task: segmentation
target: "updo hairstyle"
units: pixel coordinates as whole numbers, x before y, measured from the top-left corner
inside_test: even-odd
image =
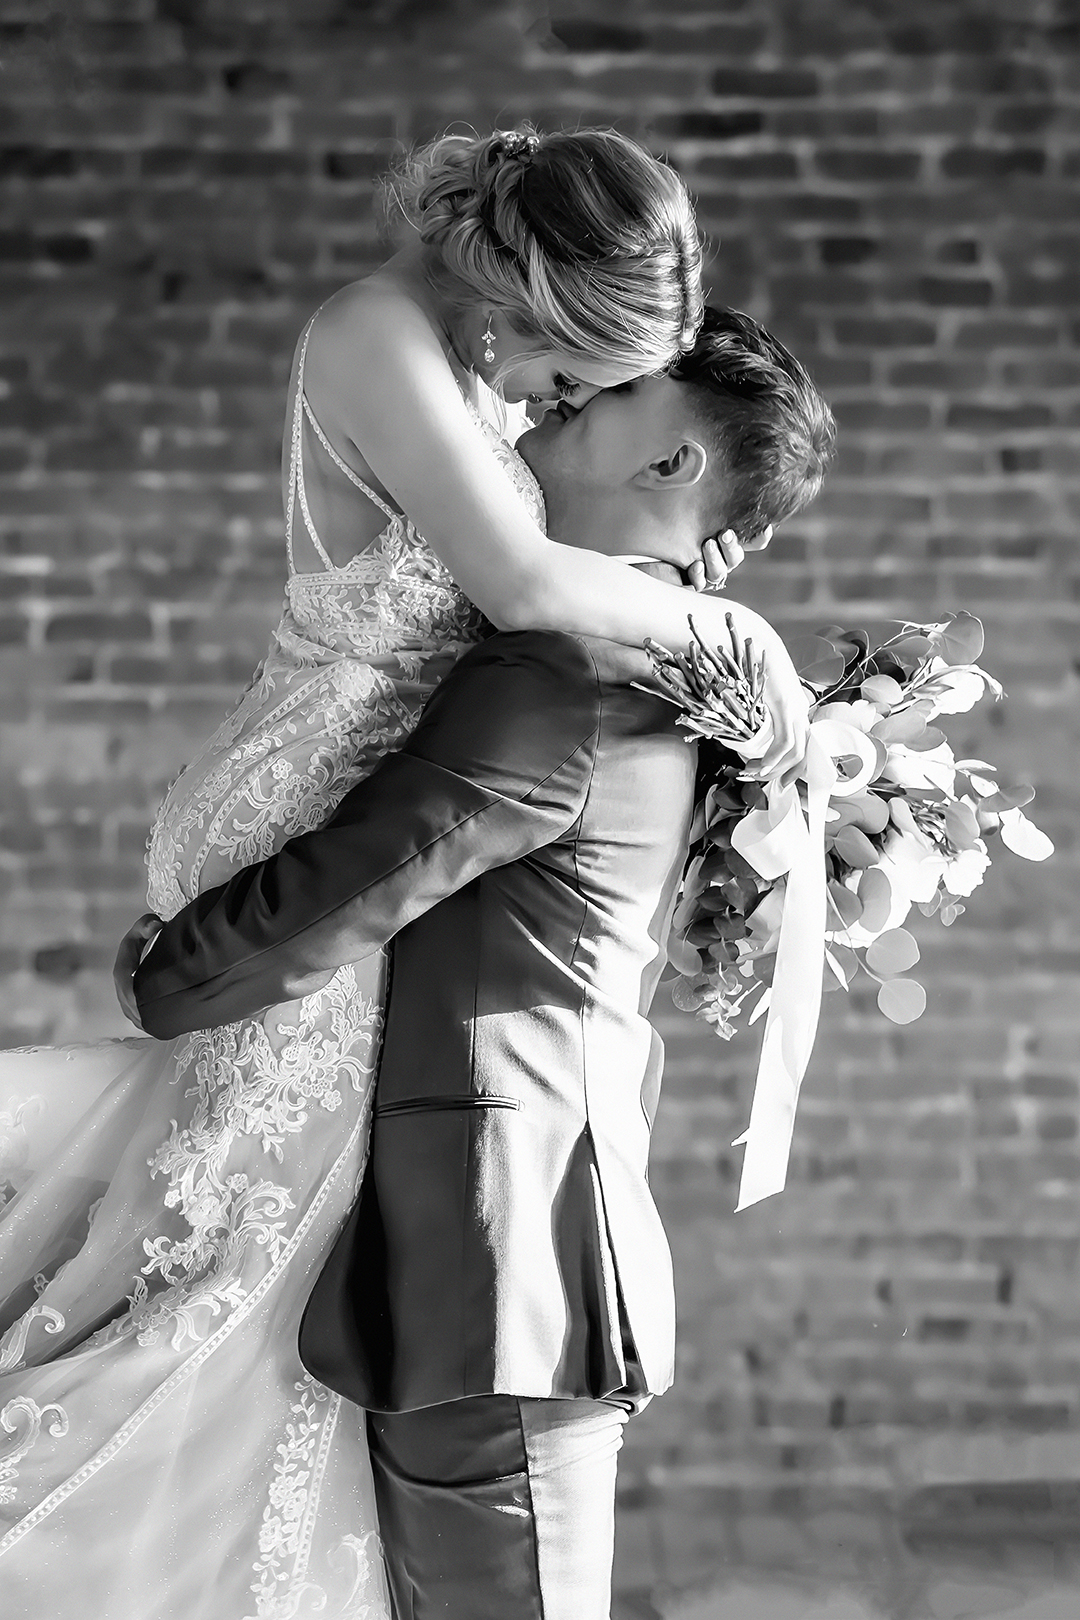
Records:
[[[626,368],[628,376],[660,371],[692,344],[702,315],[701,246],[689,194],[676,172],[623,134],[599,129],[539,134],[531,125],[482,137],[447,135],[409,154],[385,183],[386,201],[399,207],[430,251],[430,273],[441,294],[458,306],[489,302],[524,336],[541,338],[555,350]]]

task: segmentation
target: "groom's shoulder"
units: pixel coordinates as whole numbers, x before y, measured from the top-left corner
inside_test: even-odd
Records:
[[[549,673],[556,681],[587,685],[599,691],[611,686],[630,686],[649,677],[652,666],[645,650],[605,639],[568,632],[530,629],[522,631],[495,632],[464,656],[459,665],[527,668]]]

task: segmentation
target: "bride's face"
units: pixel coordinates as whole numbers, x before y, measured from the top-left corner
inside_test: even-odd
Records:
[[[483,357],[487,345],[479,334],[473,345],[474,363],[477,374],[511,403],[529,402],[539,410],[555,408],[563,399],[577,409],[603,390],[627,381],[631,375],[626,368],[591,360],[562,351],[552,351],[544,339],[527,337],[516,331],[504,317],[495,314],[492,321],[494,360],[488,364]]]
[[[569,403],[550,413],[517,441],[516,448],[536,474],[548,495],[548,484],[607,493],[631,487],[653,463],[670,456],[691,437],[701,438],[694,425],[684,385],[667,376],[642,378],[610,387],[579,411]]]

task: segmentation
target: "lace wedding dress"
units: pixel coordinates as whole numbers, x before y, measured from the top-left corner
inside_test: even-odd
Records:
[[[7,1620],[385,1620],[388,1615],[361,1411],[309,1378],[296,1356],[296,1329],[312,1283],[354,1198],[363,1164],[386,978],[384,955],[339,970],[325,989],[254,1019],[164,1044],[137,1037],[88,1047],[0,1053],[0,1187],[9,1197],[0,1219],[0,1609]],[[287,524],[289,575],[284,617],[241,703],[171,788],[152,830],[149,858],[149,907],[163,916],[319,821],[413,725],[427,696],[483,624],[410,524],[379,501],[389,521],[376,542],[344,567],[333,567],[312,522],[304,485],[304,443],[316,438],[345,476],[374,498],[330,447],[304,395],[304,335],[294,405]],[[543,519],[541,495],[528,469],[478,412],[477,418],[536,518]],[[297,574],[291,545],[297,505],[325,569]]]

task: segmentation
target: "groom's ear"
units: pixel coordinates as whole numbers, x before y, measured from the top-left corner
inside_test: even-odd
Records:
[[[659,490],[671,490],[696,484],[705,474],[708,464],[708,455],[701,443],[693,439],[683,441],[672,451],[648,463],[636,476],[635,481],[642,487]]]

